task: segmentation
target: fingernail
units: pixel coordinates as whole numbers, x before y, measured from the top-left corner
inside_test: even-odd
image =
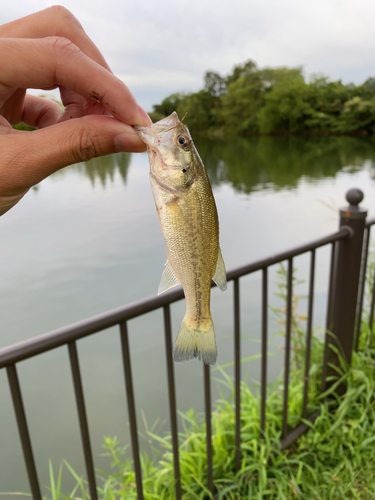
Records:
[[[145,110],[139,105],[138,106],[138,110],[143,120],[143,125],[148,126],[148,125],[152,125],[152,121],[151,119]]]

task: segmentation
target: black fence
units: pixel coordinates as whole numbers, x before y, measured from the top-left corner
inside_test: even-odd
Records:
[[[240,278],[257,271],[262,271],[261,396],[260,429],[265,434],[266,424],[267,349],[268,335],[267,319],[268,297],[268,267],[287,260],[287,292],[283,411],[281,449],[285,449],[310,427],[304,422],[288,433],[288,400],[291,341],[293,287],[293,259],[301,254],[310,253],[310,270],[306,341],[305,378],[301,418],[315,421],[317,414],[307,415],[312,329],[315,265],[315,252],[319,248],[330,244],[331,252],[327,312],[326,331],[335,333],[330,342],[339,347],[350,366],[353,349],[358,349],[365,286],[371,227],[375,222],[375,218],[366,221],[367,211],[358,206],[364,195],[359,189],[351,189],[347,194],[348,205],[340,210],[340,223],[338,231],[323,238],[247,265],[233,269],[227,273],[228,281],[234,281],[234,333],[235,423],[236,469],[239,470],[241,457],[240,398],[241,364],[240,317]],[[183,299],[183,290],[178,288],[157,297],[151,297],[11,346],[0,349],[0,369],[6,368],[26,467],[33,499],[42,500],[17,370],[18,362],[66,344],[68,348],[79,420],[87,477],[91,499],[96,500],[98,496],[76,342],[82,338],[115,325],[119,325],[132,448],[138,499],[143,499],[142,479],[128,335],[127,321],[156,309],[163,308],[171,432],[173,449],[176,500],[181,498],[178,436],[170,310],[170,304]],[[210,367],[203,364],[204,376],[208,488],[213,493],[210,373]],[[338,363],[333,350],[328,348],[328,337],[326,333],[326,346],[322,360],[323,370],[322,390],[326,389],[327,369],[328,363]],[[369,324],[373,326],[375,274],[373,280]]]

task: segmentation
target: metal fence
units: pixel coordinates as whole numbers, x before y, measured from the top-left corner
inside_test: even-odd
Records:
[[[351,189],[347,194],[348,205],[340,210],[340,223],[338,231],[323,238],[247,265],[233,269],[227,273],[228,281],[234,281],[234,313],[235,445],[236,449],[235,464],[239,471],[241,458],[240,397],[241,366],[240,315],[240,278],[257,271],[262,271],[261,380],[261,396],[260,429],[263,434],[266,428],[267,348],[268,336],[267,319],[268,297],[268,267],[287,260],[287,291],[285,355],[284,362],[284,389],[281,449],[285,449],[309,428],[304,422],[288,433],[288,400],[292,318],[293,280],[293,259],[301,254],[310,253],[310,266],[303,402],[301,418],[314,421],[318,414],[308,415],[307,411],[311,345],[316,249],[327,245],[331,245],[331,251],[326,330],[335,333],[332,343],[339,347],[350,365],[353,348],[358,349],[365,286],[371,227],[375,222],[375,218],[366,221],[367,211],[359,207],[364,195],[359,189]],[[26,467],[33,500],[42,500],[40,488],[17,371],[17,363],[26,359],[64,345],[68,348],[79,420],[80,429],[89,489],[92,500],[98,498],[76,341],[82,338],[115,325],[119,326],[132,447],[138,499],[143,499],[142,479],[128,335],[127,321],[156,309],[163,308],[171,432],[173,448],[176,500],[181,498],[178,437],[171,327],[170,304],[183,299],[183,290],[179,288],[157,297],[151,297],[11,346],[0,349],[0,369],[6,369]],[[213,493],[210,367],[204,364],[204,378],[208,488]],[[326,387],[328,361],[338,363],[333,350],[329,349],[326,335],[326,347],[322,361],[323,369],[322,390]],[[372,328],[374,316],[374,303],[375,273],[373,279],[369,323]]]

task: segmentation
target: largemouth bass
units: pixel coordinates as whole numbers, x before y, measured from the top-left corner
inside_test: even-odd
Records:
[[[138,134],[147,146],[150,166],[150,180],[160,224],[165,241],[168,258],[158,290],[158,295],[179,284],[183,286],[186,302],[186,311],[175,342],[173,355],[176,362],[183,362],[197,357],[207,364],[214,365],[217,358],[217,350],[213,323],[210,310],[210,285],[212,279],[223,292],[227,286],[225,267],[219,245],[219,227],[217,211],[209,180],[201,159],[195,147],[188,129],[179,119],[177,113],[173,112],[170,116],[163,119],[148,127],[134,127]]]

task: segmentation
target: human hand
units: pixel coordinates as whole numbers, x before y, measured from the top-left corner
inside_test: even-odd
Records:
[[[98,156],[124,151],[140,152],[145,150],[145,146],[134,131],[132,125],[148,125],[152,122],[143,109],[138,106],[135,99],[125,84],[113,75],[101,53],[84,31],[75,17],[63,7],[55,6],[7,24],[0,27],[0,216],[17,203],[31,187],[62,167]],[[58,104],[49,99],[25,94],[27,88],[47,90],[59,88],[62,102],[65,107],[63,114]],[[38,129],[32,132],[14,130],[12,125],[23,122]]]

